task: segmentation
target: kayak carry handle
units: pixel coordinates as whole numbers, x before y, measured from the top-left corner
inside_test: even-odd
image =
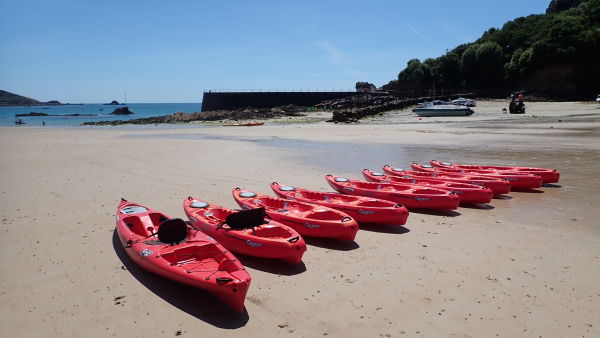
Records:
[[[221,284],[225,284],[233,281],[233,279],[231,278],[227,278],[219,277],[217,278],[216,279],[217,283]]]
[[[121,202],[127,202],[127,200],[126,199],[122,197],[121,200]]]
[[[399,203],[395,205],[394,208],[399,208],[404,206],[400,203]]]
[[[352,218],[348,216],[344,216],[341,221],[341,222],[345,222],[353,220],[352,219]]]
[[[298,236],[294,237],[288,240],[289,243],[293,243],[297,242],[300,238],[301,237]]]
[[[191,201],[192,199],[193,201],[193,197],[189,196],[186,198]]]
[[[236,187],[235,189],[236,191],[240,191],[242,189],[240,187]]]
[[[279,185],[278,182],[274,181],[271,183],[274,185]]]

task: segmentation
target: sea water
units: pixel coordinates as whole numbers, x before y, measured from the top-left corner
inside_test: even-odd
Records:
[[[20,106],[0,107],[0,126],[48,126],[71,127],[78,126],[85,122],[124,120],[168,115],[178,112],[189,113],[201,111],[201,103],[130,103],[126,106],[135,114],[129,115],[110,115],[116,108],[125,107],[123,105],[85,104],[61,105],[39,106]],[[72,114],[91,115],[94,116],[41,116],[29,117],[30,116],[19,117],[27,124],[21,125],[15,125],[15,114],[27,114],[32,112],[41,113],[45,113],[51,115],[68,115]]]

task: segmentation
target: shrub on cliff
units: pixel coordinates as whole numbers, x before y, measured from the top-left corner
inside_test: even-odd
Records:
[[[506,23],[501,29],[492,28],[488,30],[475,42],[461,45],[441,56],[435,59],[428,59],[423,62],[417,59],[410,60],[405,69],[400,72],[397,79],[382,87],[386,90],[427,90],[433,87],[461,89],[469,88],[490,89],[502,92],[517,88],[526,88],[528,92],[560,98],[587,98],[596,94],[597,85],[600,81],[600,59],[597,54],[600,49],[600,0],[555,0],[550,3],[547,14],[521,17]]]

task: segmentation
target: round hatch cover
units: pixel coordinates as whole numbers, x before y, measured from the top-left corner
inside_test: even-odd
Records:
[[[192,201],[194,202],[190,203],[190,207],[195,208],[205,208],[209,206],[209,204],[203,201]]]
[[[121,213],[126,214],[135,214],[144,213],[148,211],[148,209],[140,206],[130,206],[122,209],[121,208]]]

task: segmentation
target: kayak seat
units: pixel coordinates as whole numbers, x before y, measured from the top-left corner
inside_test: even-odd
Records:
[[[175,218],[173,219],[168,219],[162,222],[159,227],[157,232],[159,241],[164,243],[171,244],[177,244],[185,240],[188,234],[188,228],[186,222],[179,218]]]
[[[233,213],[227,216],[226,220],[226,224],[232,229],[252,229],[265,223],[266,212],[264,207],[255,209],[245,210]]]

